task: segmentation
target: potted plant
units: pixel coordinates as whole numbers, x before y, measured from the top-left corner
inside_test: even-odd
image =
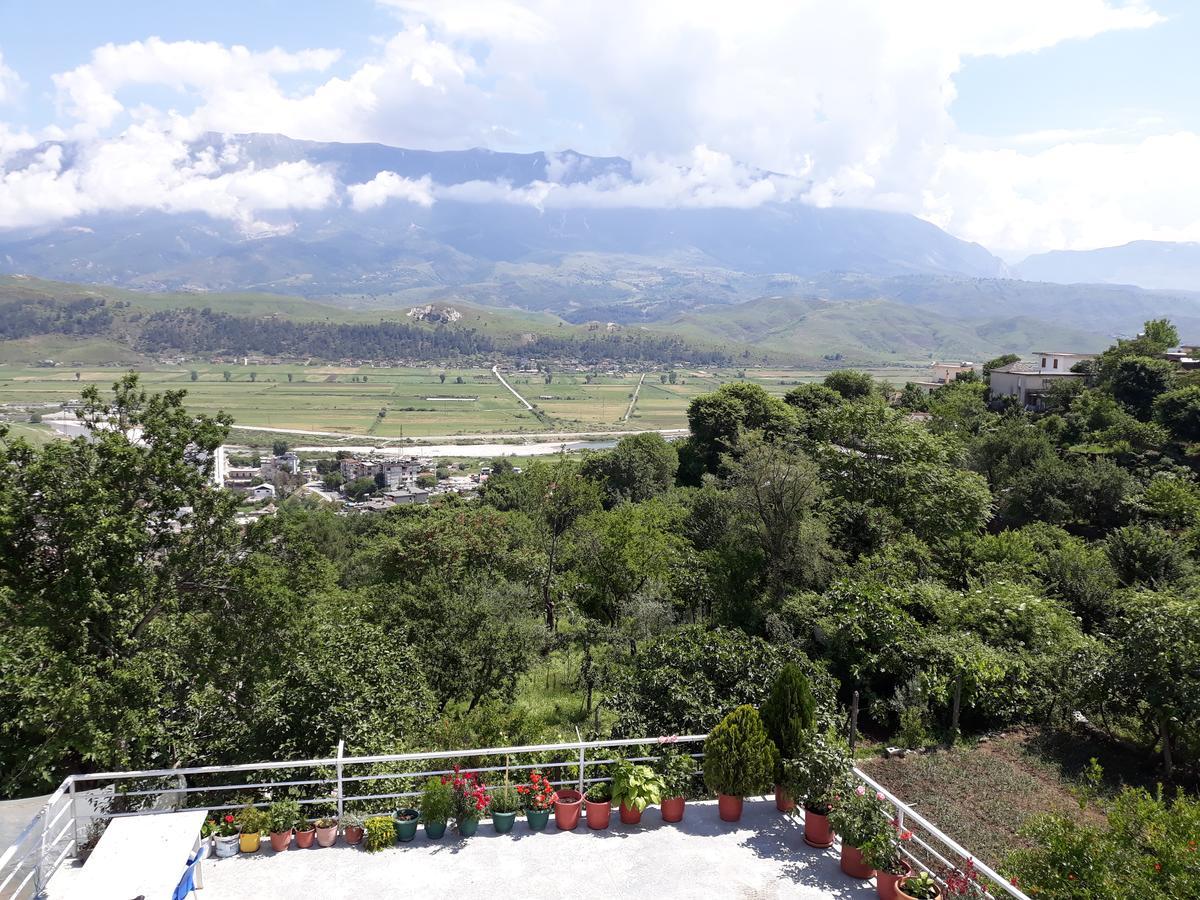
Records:
[[[656,761],[655,767],[662,780],[663,789],[660,807],[663,821],[669,823],[681,822],[684,816],[686,794],[690,789],[695,771],[695,762],[691,756],[676,749],[672,744],[668,743]]]
[[[801,756],[786,760],[783,765],[784,786],[793,797],[804,800],[804,839],[810,846],[822,849],[832,846],[834,835],[827,819],[839,786],[844,785],[850,762],[848,754],[837,737],[814,731],[809,733],[806,745]]]
[[[365,824],[365,836],[364,847],[368,852],[375,853],[393,845],[396,839],[395,828],[391,816],[373,816],[366,819]]]
[[[891,830],[888,811],[883,794],[868,791],[863,783],[852,787],[848,786],[842,792],[829,815],[830,827],[842,840],[840,863],[842,871],[854,878],[867,879],[875,876],[875,869],[864,858],[861,848],[879,836]]]
[[[546,777],[537,772],[531,772],[528,782],[517,787],[522,803],[530,831],[543,831],[548,823],[550,811],[552,809],[556,794],[554,787]]]
[[[267,812],[272,850],[276,852],[282,852],[289,849],[291,843],[295,825],[300,817],[299,804],[292,800],[280,800],[272,803]]]
[[[420,798],[420,814],[427,838],[435,840],[443,836],[449,819],[453,811],[453,790],[450,784],[435,776],[431,776],[426,782]]]
[[[940,900],[942,894],[939,886],[929,873],[923,871],[916,875],[904,878],[899,881],[897,888],[897,897],[901,900]]]
[[[769,697],[760,710],[763,723],[778,753],[774,777],[776,809],[782,812],[791,812],[796,802],[782,787],[782,760],[799,756],[806,734],[815,727],[816,702],[808,679],[796,663],[787,663],[781,670],[773,682]]]
[[[897,888],[900,880],[912,874],[912,869],[901,851],[902,842],[911,839],[911,832],[899,830],[889,823],[885,828],[869,839],[860,847],[864,863],[875,869],[877,893],[880,900],[898,900]]]
[[[341,817],[340,822],[342,827],[344,839],[348,845],[356,845],[362,840],[364,833],[364,822],[362,818],[354,813],[348,812],[344,812]]]
[[[714,728],[705,741],[704,778],[709,789],[718,794],[719,817],[724,821],[735,822],[741,818],[744,796],[761,793],[770,782],[776,768],[776,751],[768,736],[757,711],[750,705],[742,705],[730,713]]]
[[[457,829],[462,836],[467,837],[474,835],[477,831],[479,820],[487,809],[490,799],[486,786],[477,772],[461,772],[456,764],[452,776],[443,776],[443,782],[448,781],[453,788],[452,813]]]
[[[226,858],[234,856],[238,852],[239,840],[239,827],[234,815],[227,812],[218,818],[210,819],[205,822],[209,837],[211,836],[215,855],[220,858]]]
[[[506,779],[505,783],[492,792],[490,806],[493,827],[496,833],[502,834],[511,832],[517,814],[521,808],[521,798],[516,789]]]
[[[242,853],[256,853],[260,848],[262,831],[268,827],[268,818],[266,813],[251,805],[247,805],[236,814],[236,823],[239,828],[239,848]]]
[[[311,848],[315,837],[315,825],[301,814],[295,824],[296,847],[304,849]]]
[[[557,830],[573,830],[577,827],[582,810],[583,795],[580,791],[568,788],[560,788],[556,793],[554,804],[554,813]]]
[[[662,777],[649,766],[631,763],[625,759],[617,763],[613,773],[612,788],[612,801],[618,805],[622,824],[639,824],[645,808],[649,805],[660,802],[663,795],[664,785]]]
[[[336,842],[338,827],[338,820],[333,817],[323,816],[314,822],[317,844],[323,848],[327,848],[331,846]]]
[[[589,786],[584,799],[586,812],[586,820],[588,828],[592,830],[599,830],[607,828],[610,823],[612,802],[611,797],[611,785],[607,782],[596,782]]]
[[[410,842],[415,838],[420,816],[419,810],[408,807],[397,809],[394,815],[394,826],[397,839],[401,842]]]

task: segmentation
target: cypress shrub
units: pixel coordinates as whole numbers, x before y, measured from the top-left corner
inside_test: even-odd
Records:
[[[761,707],[761,717],[764,725],[781,758],[795,758],[801,750],[807,733],[815,727],[816,703],[809,681],[801,669],[794,662],[785,664],[773,682],[769,697]]]
[[[751,705],[741,705],[727,715],[711,732],[705,742],[704,776],[707,787],[717,793],[742,797],[760,793],[766,789],[774,773],[777,760],[777,753],[756,710]]]

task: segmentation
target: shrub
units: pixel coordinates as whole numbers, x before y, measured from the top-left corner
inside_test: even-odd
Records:
[[[298,803],[293,800],[282,800],[272,803],[267,813],[268,822],[271,833],[276,834],[291,832],[301,818],[301,811]]]
[[[520,797],[513,785],[506,783],[492,791],[490,806],[493,813],[507,813],[520,811],[521,807]]]
[[[850,765],[850,757],[844,745],[835,735],[812,731],[799,757],[783,761],[783,786],[795,799],[803,798],[805,809],[815,814],[828,814],[833,804],[837,791],[845,782]]]
[[[251,805],[247,805],[236,813],[236,822],[242,833],[249,834],[260,833],[269,826],[269,819],[267,813]]]
[[[869,843],[877,843],[892,834],[894,830],[889,823],[890,813],[883,794],[869,790],[862,784],[852,787],[847,785],[829,815],[832,828],[846,844],[860,849]]]
[[[713,730],[705,741],[704,778],[709,789],[717,793],[736,796],[744,796],[756,794],[764,790],[772,779],[776,765],[777,753],[756,710],[752,706],[742,705],[725,717]]]
[[[423,788],[419,803],[419,808],[422,821],[426,823],[444,823],[448,821],[453,811],[453,789],[451,785],[444,782],[439,777],[430,777],[426,782]]]
[[[393,845],[396,839],[396,830],[392,818],[385,816],[374,816],[365,820],[365,832],[364,847],[369,852],[378,852]]]
[[[638,812],[642,811],[651,803],[659,803],[664,795],[665,784],[663,778],[649,766],[635,764],[623,760],[617,763],[613,776],[612,787],[612,802]]]
[[[690,756],[671,745],[665,745],[654,767],[663,781],[662,796],[666,798],[685,797],[691,788],[697,762]]]
[[[781,758],[790,758],[796,756],[806,733],[815,727],[816,703],[808,679],[796,664],[789,662],[782,668],[772,684],[770,695],[761,708],[761,717],[764,725]]]
[[[490,801],[490,796],[482,779],[477,772],[460,772],[459,766],[455,765],[452,775],[442,776],[442,781],[451,785],[453,791],[452,814],[457,825],[461,826],[464,821],[479,819],[487,809]]]
[[[611,785],[607,782],[596,782],[587,787],[586,797],[588,801],[599,803],[611,802]]]

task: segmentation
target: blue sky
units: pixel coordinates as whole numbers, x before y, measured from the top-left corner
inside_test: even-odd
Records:
[[[552,203],[750,203],[797,199],[822,205],[862,205],[914,213],[1010,258],[1046,249],[1103,246],[1140,238],[1200,241],[1200,177],[1192,170],[1200,148],[1200,103],[1195,94],[1194,49],[1200,42],[1200,4],[1179,0],[812,0],[483,0],[212,1],[202,5],[142,1],[37,3],[0,1],[0,228],[57,221],[115,204],[196,204],[215,215],[254,216],[255,205],[343,202],[366,195],[384,202],[435,202],[436,188],[387,180],[357,193],[318,172],[273,172],[274,194],[261,172],[231,173],[193,156],[190,141],[203,132],[275,131],[314,140],[372,141],[435,149],[482,146],[503,150],[567,149],[634,158],[644,190],[601,184],[591,191],[511,193],[501,185],[480,191],[498,202]],[[29,149],[48,139],[68,139],[82,147],[76,171],[52,154],[30,162]],[[754,167],[790,176],[766,184]]]

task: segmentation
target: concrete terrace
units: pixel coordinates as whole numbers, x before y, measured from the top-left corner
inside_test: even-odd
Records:
[[[840,871],[836,849],[820,852],[802,841],[802,824],[777,812],[771,799],[747,800],[741,823],[720,823],[714,801],[689,803],[683,823],[664,825],[656,808],[648,809],[640,826],[621,826],[615,809],[609,830],[589,831],[583,821],[573,833],[556,831],[552,817],[546,832],[532,833],[520,817],[510,835],[496,835],[486,820],[475,836],[463,840],[449,830],[440,841],[427,841],[421,829],[415,841],[372,854],[340,842],[333,847],[272,853],[265,841],[260,854],[204,861],[204,889],[193,895],[200,900],[271,900],[418,897],[517,896],[534,900],[560,898],[581,889],[603,897],[708,898],[875,898],[874,882],[852,879]],[[65,897],[83,871],[69,866],[59,871],[49,885],[48,900]]]

